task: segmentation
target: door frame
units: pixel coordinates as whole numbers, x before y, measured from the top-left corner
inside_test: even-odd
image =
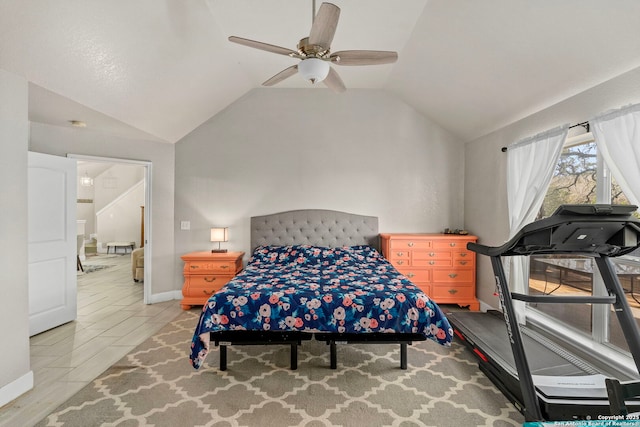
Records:
[[[71,153],[66,156],[73,159],[92,162],[113,163],[127,164],[143,166],[145,168],[144,179],[144,196],[145,200],[144,219],[144,245],[145,249],[144,264],[143,297],[144,304],[151,304],[152,274],[152,245],[148,242],[153,242],[152,235],[152,224],[151,220],[152,214],[152,162],[150,161],[85,155]]]

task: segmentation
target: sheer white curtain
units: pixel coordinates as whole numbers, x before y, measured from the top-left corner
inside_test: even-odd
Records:
[[[590,129],[594,135],[597,146],[612,174],[631,203],[637,205],[640,201],[640,103],[602,114],[590,121]]]
[[[567,135],[569,125],[564,125],[525,139],[509,146],[507,152],[507,190],[510,233],[509,238],[513,237],[522,227],[534,220],[541,207]],[[529,264],[529,257],[508,257],[506,266],[510,290],[524,294],[528,286]],[[525,322],[524,303],[514,300],[516,315],[520,324]]]

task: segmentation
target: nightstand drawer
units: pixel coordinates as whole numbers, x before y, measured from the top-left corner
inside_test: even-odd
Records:
[[[210,295],[216,292],[224,286],[234,276],[225,276],[205,275],[203,276],[192,276],[186,279],[188,292],[189,295],[184,296],[195,296]]]
[[[218,273],[235,274],[236,266],[234,261],[189,261],[185,263],[184,270],[184,274],[197,274]]]

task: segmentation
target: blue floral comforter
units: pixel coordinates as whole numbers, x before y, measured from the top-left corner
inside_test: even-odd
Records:
[[[395,269],[379,252],[368,246],[332,248],[296,245],[292,246],[263,246],[256,248],[245,269],[212,296],[204,306],[192,342],[190,359],[194,368],[199,369],[209,350],[210,332],[246,330],[357,333],[418,333],[443,345],[450,345],[452,338],[452,328],[437,304]]]

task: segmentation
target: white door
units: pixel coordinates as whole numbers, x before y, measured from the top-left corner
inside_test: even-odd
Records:
[[[34,335],[76,319],[77,313],[76,290],[77,286],[76,267],[76,190],[76,160],[63,157],[28,152],[28,271],[30,336]]]

